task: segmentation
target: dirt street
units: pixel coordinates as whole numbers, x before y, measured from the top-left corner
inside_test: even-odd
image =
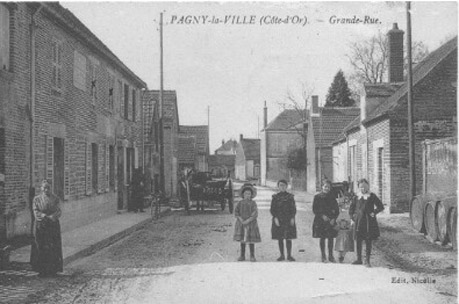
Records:
[[[263,242],[256,245],[256,263],[235,261],[239,254],[239,244],[232,241],[235,219],[227,210],[221,211],[218,207],[200,212],[193,210],[189,216],[182,210],[173,211],[170,215],[148,224],[141,230],[93,255],[77,261],[67,266],[64,274],[57,278],[39,279],[35,276],[16,276],[7,284],[19,294],[21,288],[30,295],[26,298],[10,298],[9,303],[185,303],[270,303],[279,300],[274,293],[279,285],[271,281],[284,280],[292,303],[299,303],[307,299],[315,299],[312,304],[327,296],[327,303],[333,303],[339,299],[344,303],[350,303],[356,300],[380,298],[384,304],[384,297],[391,296],[390,300],[411,299],[407,303],[442,303],[455,303],[458,295],[451,290],[457,283],[455,270],[437,273],[433,271],[423,272],[420,268],[403,273],[403,263],[395,260],[393,255],[388,255],[376,247],[372,258],[373,268],[350,265],[355,257],[354,253],[347,253],[345,265],[320,263],[318,240],[311,237],[312,214],[311,209],[311,197],[297,199],[297,222],[299,238],[293,242],[293,252],[296,262],[275,262],[278,255],[277,242],[272,240],[270,235],[271,219],[269,208],[272,190],[259,188],[257,199],[259,210],[258,220]],[[247,298],[242,295],[234,297],[235,289],[243,287],[250,283],[257,285],[256,289],[264,295],[260,297]],[[431,281],[410,285],[412,278]],[[409,281],[403,284],[393,282],[394,278]],[[327,285],[314,286],[321,280],[325,280]],[[308,289],[298,284],[310,281]],[[280,298],[281,302],[287,298]]]

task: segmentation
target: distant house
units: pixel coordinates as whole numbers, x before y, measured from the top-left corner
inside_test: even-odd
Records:
[[[215,151],[215,155],[234,155],[236,154],[237,142],[236,140],[231,139],[227,141],[222,140],[222,145],[216,150]]]
[[[388,34],[391,47],[389,55],[389,71],[389,84],[371,85],[365,85],[366,96],[362,99],[360,118],[355,120],[345,128],[346,144],[348,148],[347,163],[349,164],[348,173],[354,181],[361,177],[365,177],[369,180],[371,190],[379,196],[391,212],[409,211],[409,170],[407,118],[407,96],[408,88],[403,76],[403,60],[396,60],[403,57],[403,31],[398,30],[395,26]],[[423,184],[422,173],[421,142],[426,139],[433,139],[456,136],[457,126],[457,36],[434,51],[413,68],[413,97],[415,144],[416,192],[421,193]]]
[[[196,167],[197,157],[196,138],[193,136],[179,136],[178,141],[178,156],[179,170],[181,171],[185,169],[193,169]]]
[[[196,150],[194,154],[195,160],[193,168],[198,171],[208,171],[209,144],[209,134],[207,125],[181,125],[180,128],[179,137],[181,138],[194,137],[195,146]],[[190,147],[186,148],[190,150]]]
[[[342,133],[343,129],[359,115],[361,109],[354,107],[327,107],[321,108],[318,106],[319,102],[317,96],[313,96],[312,101],[312,110],[308,120],[307,143],[307,191],[313,193],[321,189],[321,182],[324,178],[334,181],[333,170],[332,144],[339,138]]]
[[[236,150],[235,171],[235,178],[241,180],[245,180],[258,179],[260,175],[260,139],[249,139],[243,138],[243,135],[241,133],[239,142]]]
[[[236,155],[215,154],[217,155],[210,155],[209,158],[209,170],[212,174],[213,176],[218,177],[227,177],[229,172],[231,178],[235,178],[235,163]]]
[[[261,130],[261,165],[261,172],[260,181],[262,185],[273,187],[277,185],[277,180],[284,179],[291,181],[294,188],[306,190],[306,180],[305,171],[301,172],[293,172],[287,167],[287,163],[290,152],[299,148],[304,148],[304,138],[306,137],[305,124],[308,111],[295,109],[286,109]]]
[[[163,121],[164,129],[163,133],[164,137],[164,188],[167,196],[171,196],[173,197],[177,195],[178,167],[178,143],[179,121],[176,90],[163,90],[163,101],[164,105],[163,110]],[[160,111],[160,90],[151,90],[145,92],[146,96],[143,100],[151,104],[158,104],[157,110]],[[150,151],[153,160],[152,163],[157,169],[160,165],[160,162],[156,162],[158,158],[160,145],[159,138],[155,140],[154,146],[157,150]],[[160,182],[160,170],[152,169],[155,173],[154,180],[155,185],[161,187]],[[152,126],[153,130],[153,134],[157,133],[159,135],[159,129],[155,130],[157,123]],[[148,108],[150,105],[144,105],[144,108]]]

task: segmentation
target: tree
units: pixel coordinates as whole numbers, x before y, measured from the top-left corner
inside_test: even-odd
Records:
[[[379,32],[378,34],[370,38],[370,39],[354,42],[349,45],[350,52],[346,55],[353,69],[353,74],[352,72],[349,78],[350,82],[350,87],[354,90],[360,91],[363,83],[381,83],[385,81],[387,73],[387,62],[389,53],[387,36]],[[415,40],[412,44],[413,64],[415,65],[425,58],[430,52],[424,43]],[[406,71],[407,63],[406,54],[404,67],[405,73]]]
[[[343,72],[340,69],[335,76],[333,81],[328,91],[326,98],[326,102],[325,107],[349,107],[354,105],[355,103],[351,96],[351,92],[349,88]]]

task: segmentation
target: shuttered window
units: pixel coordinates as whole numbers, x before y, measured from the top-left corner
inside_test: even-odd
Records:
[[[10,32],[9,21],[10,17],[9,10],[5,4],[0,4],[0,69],[5,70],[9,70],[10,44]]]
[[[63,46],[62,42],[56,39],[54,39],[52,43],[52,82],[53,88],[57,90],[61,90],[62,88],[62,58]]]

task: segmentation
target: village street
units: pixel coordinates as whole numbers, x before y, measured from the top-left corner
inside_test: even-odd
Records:
[[[17,294],[15,298],[1,298],[8,303],[219,303],[345,303],[365,301],[375,303],[454,303],[457,298],[447,293],[439,293],[437,289],[448,277],[434,274],[417,274],[391,268],[397,267],[376,248],[372,260],[373,268],[350,265],[355,257],[354,253],[347,254],[344,264],[320,263],[318,240],[311,237],[312,214],[311,209],[312,195],[297,195],[297,222],[299,238],[293,242],[293,252],[296,262],[277,262],[278,253],[277,242],[272,240],[270,235],[271,217],[269,209],[272,190],[258,187],[257,201],[259,209],[258,220],[262,236],[262,243],[256,245],[256,262],[237,262],[239,244],[231,240],[235,219],[227,210],[222,211],[218,205],[203,211],[193,210],[189,216],[182,210],[175,210],[170,215],[148,224],[142,229],[91,256],[76,261],[66,266],[64,273],[57,278],[40,279],[26,270],[23,277],[16,275],[12,282],[16,291],[22,291],[21,296]],[[414,284],[412,278],[426,279],[430,282]]]

